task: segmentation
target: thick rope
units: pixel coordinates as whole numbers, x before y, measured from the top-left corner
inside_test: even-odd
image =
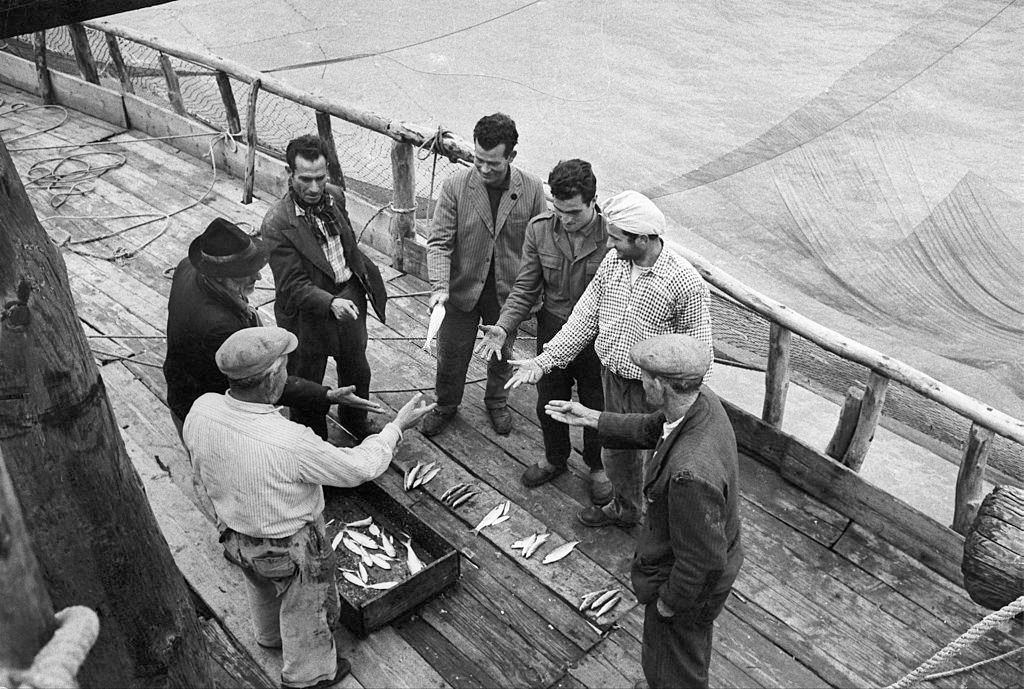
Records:
[[[968,670],[979,665],[977,664],[930,677],[925,677],[928,673],[941,663],[977,641],[986,633],[999,624],[1024,612],[1024,595],[1015,601],[988,615],[930,658],[916,669],[895,683],[890,685],[885,689],[904,689],[918,682],[949,675]]]
[[[57,612],[55,617],[59,626],[48,643],[38,652],[29,670],[0,670],[0,685],[14,689],[78,689],[76,674],[96,640],[99,632],[99,622],[97,614],[89,608],[82,606],[73,606]]]

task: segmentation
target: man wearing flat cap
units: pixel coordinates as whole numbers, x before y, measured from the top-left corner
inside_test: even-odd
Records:
[[[240,329],[261,325],[261,319],[249,301],[268,259],[263,246],[234,224],[223,218],[216,218],[190,245],[187,257],[175,268],[168,305],[167,350],[163,369],[167,387],[167,397],[171,415],[180,436],[182,424],[195,400],[206,392],[223,392],[228,389],[228,379],[216,366],[215,353],[227,338]],[[333,389],[293,376],[283,390],[281,404],[307,409],[311,413],[326,414],[331,404],[354,405],[377,412],[384,411],[380,405],[354,396],[352,387]]]
[[[518,367],[508,385],[537,382],[543,374],[554,368],[565,368],[591,341],[601,363],[605,410],[612,412],[649,412],[653,409],[645,402],[640,368],[629,356],[631,346],[652,336],[674,333],[695,337],[712,357],[713,353],[708,288],[696,270],[684,259],[666,247],[662,239],[666,224],[664,214],[648,199],[637,191],[626,191],[609,198],[601,209],[607,225],[609,251],[564,325],[544,347],[544,352],[532,359],[509,362]],[[641,481],[646,453],[607,441],[602,450],[603,465],[614,490],[612,501],[601,507],[591,506],[579,511],[578,520],[589,527],[616,525],[628,528],[638,524],[642,514]]]
[[[206,393],[194,403],[183,425],[184,441],[192,457],[196,481],[202,492],[200,498],[212,506],[227,558],[242,569],[246,582],[256,640],[262,646],[282,649],[282,684],[286,687],[329,687],[349,672],[349,661],[337,655],[332,630],[338,621],[339,605],[333,550],[325,535],[323,486],[352,487],[376,478],[387,469],[401,436],[433,408],[416,395],[397,412],[394,420],[353,448],[338,448],[322,440],[309,428],[286,419],[274,404],[286,384],[288,355],[298,347],[296,335],[277,327],[244,328],[229,336],[216,352],[216,365],[231,383],[226,394]]]
[[[656,448],[644,474],[643,493],[648,508],[630,574],[637,601],[646,605],[642,645],[642,665],[648,686],[658,689],[666,687],[707,687],[714,621],[723,608],[744,557],[740,536],[738,465],[736,440],[730,421],[718,397],[701,383],[712,363],[705,344],[689,336],[669,334],[646,339],[630,348],[630,359],[641,369],[643,386],[648,402],[659,410],[651,414],[621,414],[599,412],[570,401],[551,401],[546,412],[564,423],[593,428],[606,440],[614,439],[634,447]]]

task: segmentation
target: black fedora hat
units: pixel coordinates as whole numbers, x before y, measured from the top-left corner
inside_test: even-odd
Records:
[[[217,218],[209,224],[204,232],[191,242],[188,254],[190,262],[201,274],[211,277],[248,277],[260,271],[269,261],[261,242],[243,231],[238,226],[223,218]]]

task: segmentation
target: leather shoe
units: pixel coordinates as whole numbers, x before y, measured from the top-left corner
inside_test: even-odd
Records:
[[[349,661],[340,655],[337,655],[337,670],[333,678],[328,678],[320,681],[312,685],[308,685],[300,689],[322,689],[333,686],[339,682],[351,672],[351,665]],[[282,689],[299,689],[289,685],[282,684]]]
[[[521,480],[526,487],[536,487],[548,482],[567,471],[567,466],[554,466],[548,469],[535,464],[527,469],[523,474]]]
[[[592,504],[599,507],[607,504],[612,501],[614,491],[611,482],[606,477],[602,480],[595,480],[593,472],[590,476],[589,494]]]
[[[508,435],[511,431],[513,427],[513,417],[511,411],[506,406],[495,408],[489,408],[488,413],[492,427],[500,435]]]
[[[633,522],[623,520],[611,512],[608,505],[604,507],[591,506],[580,510],[577,515],[578,521],[584,525],[590,527],[617,526],[625,528],[632,528],[638,522],[632,521]]]
[[[437,435],[444,430],[455,415],[456,410],[446,411],[440,411],[435,408],[426,415],[422,420],[420,424],[420,432],[425,436],[429,437]]]

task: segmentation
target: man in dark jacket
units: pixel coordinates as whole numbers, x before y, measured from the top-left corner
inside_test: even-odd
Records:
[[[322,382],[328,356],[335,360],[339,385],[354,385],[356,396],[368,397],[371,373],[366,356],[367,336],[366,320],[368,303],[382,322],[385,318],[386,292],[379,268],[360,251],[346,208],[344,191],[327,182],[327,147],[316,135],[304,135],[289,142],[286,151],[289,190],[267,213],[262,224],[262,234],[270,246],[270,264],[276,284],[275,314],[278,325],[294,333],[298,339],[298,348],[289,360],[289,373]],[[374,431],[363,409],[350,407],[339,410],[339,421],[358,441]],[[327,431],[324,415],[293,407],[290,418],[311,428],[323,437]]]
[[[630,358],[641,370],[646,400],[660,411],[650,414],[617,414],[594,411],[570,401],[551,401],[546,409],[553,418],[563,422],[597,429],[601,436],[656,450],[645,472],[644,491],[648,510],[630,575],[637,600],[646,605],[641,662],[649,687],[707,687],[714,621],[723,608],[743,560],[740,532],[737,448],[732,426],[718,396],[700,384],[712,363],[706,345],[687,335],[669,334],[649,338],[631,347]]]
[[[262,325],[258,313],[249,303],[261,270],[267,263],[267,254],[260,244],[234,224],[222,218],[217,218],[190,244],[188,256],[179,263],[175,270],[168,304],[167,351],[163,369],[167,387],[168,406],[180,437],[183,422],[196,399],[207,392],[222,393],[228,389],[228,380],[216,365],[215,353],[228,337],[239,330]],[[384,411],[380,405],[354,396],[352,387],[332,389],[297,377],[289,377],[280,404],[307,409],[310,414],[326,415],[331,404],[353,405],[376,412]]]

